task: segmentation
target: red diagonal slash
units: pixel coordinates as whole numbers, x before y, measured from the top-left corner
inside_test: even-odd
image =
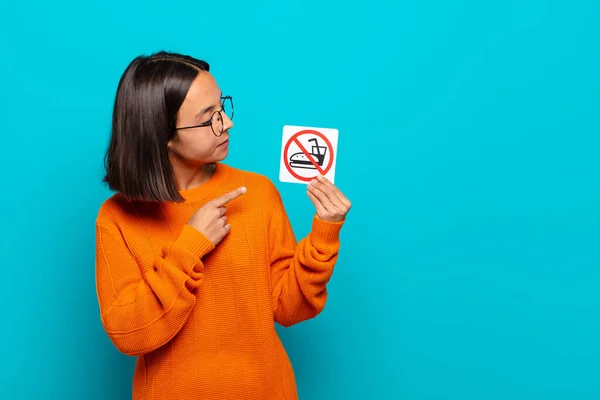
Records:
[[[297,139],[298,138],[293,139],[296,144],[305,155],[312,164],[318,170],[321,175],[325,175],[325,173],[321,167],[314,161],[312,156],[302,145]]]

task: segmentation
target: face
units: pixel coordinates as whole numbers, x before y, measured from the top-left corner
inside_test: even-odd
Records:
[[[168,143],[169,156],[176,158],[178,162],[191,166],[207,164],[223,160],[228,155],[229,134],[228,130],[234,125],[225,112],[221,112],[223,120],[223,133],[218,138],[213,132],[211,125],[207,126],[178,130],[173,138]],[[181,106],[178,113],[176,127],[184,127],[198,125],[210,120],[214,112],[221,109],[221,91],[214,78],[209,72],[201,71],[192,83],[184,101]],[[218,120],[218,113],[213,119]]]

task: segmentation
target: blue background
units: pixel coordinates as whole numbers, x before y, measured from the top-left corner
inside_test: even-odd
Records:
[[[134,1],[55,2],[4,0],[0,6],[0,102],[2,146],[0,165],[2,222],[0,295],[1,319],[0,399],[129,399],[134,359],[118,354],[101,328],[94,284],[94,223],[99,205],[111,194],[100,182],[115,89],[122,71],[134,56],[164,49],[179,51],[207,60],[224,92],[234,96],[236,111],[228,164],[268,175],[278,184],[298,238],[308,233],[313,209],[301,185],[278,183],[282,127],[286,124],[336,128],[340,130],[336,182],[354,204],[342,237],[342,251],[330,288],[330,301],[320,317],[289,329],[278,329],[294,363],[301,399],[546,399],[600,399],[600,139],[600,4],[596,1],[341,1]]]

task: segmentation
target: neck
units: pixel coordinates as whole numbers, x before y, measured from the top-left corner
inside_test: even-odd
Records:
[[[193,166],[185,165],[171,161],[175,180],[178,190],[188,190],[193,189],[203,184],[211,178],[214,173],[216,165],[214,164],[206,164],[198,166]]]

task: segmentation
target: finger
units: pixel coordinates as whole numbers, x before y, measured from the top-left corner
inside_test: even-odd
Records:
[[[245,193],[248,190],[244,187],[241,187],[237,189],[219,197],[213,200],[212,202],[215,206],[219,207],[223,206],[238,197]]]
[[[342,202],[333,189],[323,183],[314,180],[308,185],[315,188],[327,196],[328,200],[332,203],[334,207],[341,209],[345,207]]]
[[[223,206],[222,206],[217,209],[219,213],[218,212],[219,217],[221,217],[225,215],[227,211],[227,207]]]
[[[311,200],[315,207],[318,215],[322,215],[326,213],[327,213],[327,211],[317,197],[313,194],[312,194],[310,190],[307,190],[307,194],[310,200]]]
[[[223,226],[227,225],[228,217],[225,215],[221,217],[222,223],[223,221]]]
[[[320,202],[327,212],[332,213],[336,213],[336,208],[327,195],[318,187],[314,184],[309,184],[308,187],[309,192],[313,194]]]
[[[348,208],[352,207],[350,202],[338,188],[329,180],[324,176],[320,175],[318,178],[319,182],[320,182],[333,189],[335,193],[343,204]]]

